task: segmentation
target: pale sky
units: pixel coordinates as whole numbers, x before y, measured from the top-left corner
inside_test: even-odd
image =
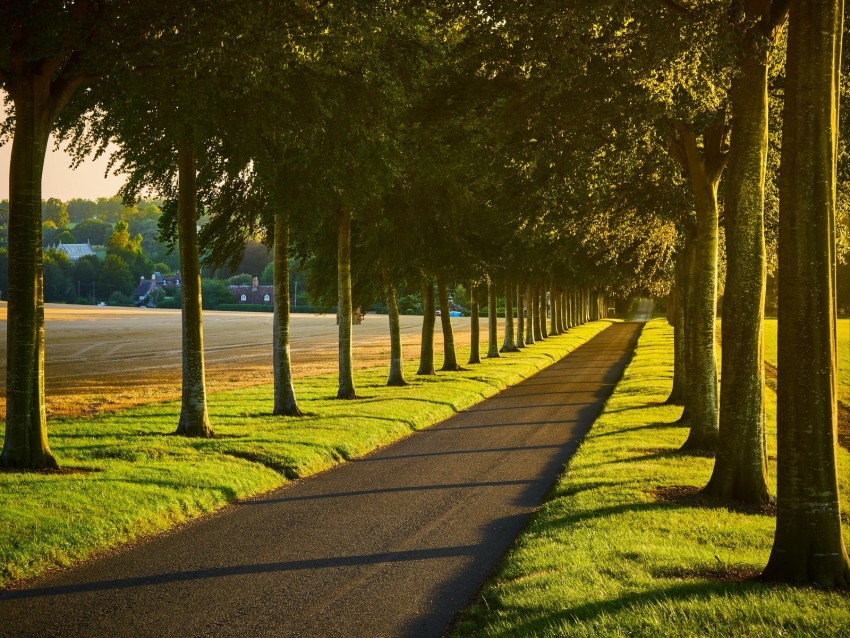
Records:
[[[42,199],[54,197],[64,201],[75,198],[96,199],[100,197],[112,197],[124,183],[124,177],[112,175],[104,177],[108,160],[105,156],[96,161],[91,160],[84,163],[76,170],[70,169],[71,159],[62,151],[53,150],[52,137],[46,157],[42,185]],[[7,199],[9,195],[9,164],[11,148],[11,141],[0,148],[0,199]]]
[[[42,185],[42,199],[54,197],[66,202],[74,198],[96,199],[100,197],[112,197],[124,183],[123,177],[114,175],[104,176],[108,160],[105,156],[96,161],[92,160],[86,161],[75,171],[70,168],[71,158],[61,150],[55,150],[52,136],[45,161]],[[9,198],[9,168],[11,149],[11,141],[0,147],[0,200]],[[4,95],[0,90],[0,120],[5,120],[5,110],[2,103]]]

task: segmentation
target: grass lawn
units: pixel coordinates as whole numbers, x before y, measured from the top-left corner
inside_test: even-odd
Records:
[[[686,438],[687,430],[672,426],[682,408],[660,405],[669,392],[672,374],[672,329],[661,319],[646,324],[633,360],[597,422],[546,502],[476,601],[461,616],[452,635],[456,638],[476,636],[805,636],[847,636],[850,625],[850,596],[844,593],[755,582],[751,580],[766,563],[773,540],[774,518],[768,514],[738,511],[696,503],[691,495],[708,481],[713,461],[707,458],[678,455],[676,450]],[[839,448],[843,511],[848,512],[850,489],[850,454]],[[775,394],[768,392],[771,470],[775,476]],[[845,538],[850,540],[850,526],[845,523]]]
[[[408,388],[386,388],[386,367],[354,373],[360,401],[336,401],[336,375],[296,380],[300,408],[309,415],[302,418],[272,418],[272,386],[262,386],[210,395],[209,410],[217,438],[210,440],[188,439],[171,435],[178,421],[179,402],[152,404],[91,419],[52,419],[49,424],[50,444],[64,469],[63,473],[0,472],[0,587],[51,568],[65,566],[122,543],[164,530],[235,501],[276,488],[289,480],[314,474],[443,420],[556,361],[612,323],[599,320],[516,353],[489,360],[466,371],[418,378],[408,366]],[[467,361],[468,351],[458,350],[459,361]]]
[[[850,408],[850,319],[839,319],[837,323],[837,335],[838,373],[837,386],[838,400],[844,405]],[[765,319],[765,361],[775,368],[777,367],[777,319]]]

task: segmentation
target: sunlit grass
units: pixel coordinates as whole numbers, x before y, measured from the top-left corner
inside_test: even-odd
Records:
[[[204,440],[172,436],[178,422],[179,402],[148,405],[92,419],[56,419],[49,422],[50,444],[64,468],[77,471],[71,474],[0,472],[0,585],[36,574],[49,567],[64,566],[126,541],[160,531],[239,499],[275,488],[292,479],[319,472],[440,421],[551,364],[611,324],[610,320],[589,324],[516,353],[489,360],[461,372],[418,378],[408,369],[409,387],[386,388],[386,367],[354,373],[360,401],[336,401],[336,376],[326,376],[297,380],[296,389],[304,418],[272,418],[272,386],[261,386],[210,395],[209,411],[218,439]],[[459,361],[467,361],[468,351],[459,350]]]
[[[837,326],[838,382],[837,387],[838,400],[846,406],[850,407],[850,319],[838,319]],[[765,359],[772,367],[777,367],[777,319],[765,319],[765,330],[764,334],[765,344]]]
[[[850,596],[808,588],[761,584],[750,579],[766,564],[772,543],[775,520],[770,515],[703,506],[674,494],[687,494],[706,484],[712,468],[712,459],[679,455],[676,451],[686,437],[686,430],[672,425],[682,409],[661,404],[669,393],[672,373],[672,331],[664,320],[647,323],[633,360],[603,412],[559,483],[495,576],[459,620],[454,637],[588,636],[845,636],[850,625]],[[850,487],[850,454],[839,449],[841,486],[846,512]],[[775,455],[775,395],[769,390],[770,455]],[[850,539],[850,526],[845,525],[845,538]]]

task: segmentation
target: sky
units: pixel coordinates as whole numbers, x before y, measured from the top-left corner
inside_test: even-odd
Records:
[[[74,198],[96,199],[100,197],[112,197],[124,183],[123,177],[113,175],[105,176],[108,158],[104,156],[97,161],[91,160],[87,161],[76,170],[70,169],[71,159],[64,151],[55,149],[53,136],[51,138],[46,156],[42,184],[42,199],[54,197],[66,202]],[[0,200],[9,198],[9,169],[11,149],[11,141],[0,147]],[[0,93],[0,120],[5,120],[5,109],[2,103],[2,93]]]
[[[108,160],[105,156],[96,161],[92,160],[87,161],[76,170],[70,169],[71,159],[64,151],[54,149],[53,139],[51,138],[45,162],[42,184],[42,199],[56,197],[63,201],[75,198],[96,199],[100,197],[112,197],[124,183],[123,177],[114,175],[104,176]],[[11,149],[11,141],[0,148],[0,199],[7,199],[9,195],[9,165]]]

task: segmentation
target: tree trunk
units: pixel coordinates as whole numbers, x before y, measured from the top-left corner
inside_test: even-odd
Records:
[[[181,411],[176,433],[190,437],[213,437],[213,432],[208,415],[206,397],[200,261],[197,232],[197,197],[195,152],[192,132],[188,131],[178,139],[178,232],[181,274],[182,304],[182,392]]]
[[[548,307],[545,285],[541,282],[538,286],[538,290],[540,307],[539,321],[540,327],[541,339],[546,339],[549,335],[547,331]]]
[[[405,386],[407,383],[404,378],[400,318],[395,285],[390,282],[387,273],[384,272],[384,283],[386,291],[386,299],[388,310],[391,349],[390,354],[390,368],[387,386]]]
[[[717,190],[725,163],[722,151],[725,128],[722,124],[711,125],[703,135],[702,149],[698,144],[696,137],[688,127],[679,122],[677,127],[694,195],[696,218],[695,252],[689,293],[692,297],[693,316],[687,319],[693,326],[692,358],[688,367],[688,382],[691,387],[689,411],[690,433],[681,450],[692,451],[714,452],[716,448],[718,425],[718,390],[716,360],[716,315],[718,220]]]
[[[423,319],[420,356],[420,363],[417,374],[422,375],[432,375],[436,374],[434,362],[434,335],[436,319],[435,314],[435,306],[433,285],[431,280],[428,276],[423,276],[422,283],[422,297]]]
[[[533,284],[528,284],[526,290],[527,291],[526,298],[527,315],[526,322],[525,344],[528,346],[534,345],[535,341],[536,326],[535,309],[536,303]]]
[[[685,350],[685,301],[687,279],[684,270],[685,264],[682,250],[676,259],[676,278],[674,287],[670,297],[672,305],[670,309],[670,318],[674,332],[674,361],[673,382],[671,392],[664,403],[672,405],[683,405],[685,398],[686,379]]]
[[[704,491],[707,495],[724,500],[759,505],[769,502],[764,403],[764,366],[763,331],[766,270],[764,232],[764,190],[768,142],[768,98],[767,91],[769,43],[759,24],[749,30],[747,48],[739,59],[739,74],[733,75],[730,93],[732,110],[732,132],[726,189],[725,218],[727,269],[723,310],[722,333],[723,349],[717,455],[712,475]]]
[[[289,220],[286,212],[276,212],[274,219],[274,265],[273,269],[274,277],[273,355],[274,393],[273,416],[302,416],[297,404],[292,377],[290,341],[290,300],[289,296],[290,284],[289,261]]]
[[[518,349],[514,335],[514,326],[513,305],[512,301],[513,293],[513,287],[510,283],[506,283],[505,290],[505,333],[503,343],[500,352],[516,352]]]
[[[351,261],[351,212],[348,208],[340,206],[337,213],[338,235],[338,331],[339,384],[337,398],[342,399],[357,399],[353,376],[352,333]]]
[[[517,310],[517,320],[516,345],[518,349],[525,347],[524,336],[525,325],[524,308],[525,304],[521,285],[517,285],[516,288]]]
[[[471,313],[470,322],[470,335],[471,335],[469,364],[481,364],[480,349],[480,333],[479,310],[479,298],[478,285],[470,283],[469,286]]]
[[[487,358],[500,358],[498,342],[498,328],[497,305],[497,297],[496,288],[492,280],[488,279],[488,349]]]
[[[534,341],[541,341],[543,338],[541,324],[546,320],[541,318],[542,314],[541,312],[542,306],[540,298],[540,286],[537,284],[533,284],[532,289],[534,310],[533,315],[533,333]]]
[[[53,115],[37,79],[19,82],[10,92],[14,100],[16,121],[11,153],[9,180],[10,197],[8,226],[9,264],[9,282],[7,316],[7,372],[6,385],[7,401],[5,437],[0,466],[25,469],[58,469],[58,464],[48,445],[44,396],[44,336],[42,240],[41,235],[41,184],[44,161]]]
[[[458,371],[462,370],[461,366],[458,364],[456,355],[447,289],[444,280],[438,274],[437,283],[438,295],[441,315],[440,315],[444,347],[444,363],[440,371]]]
[[[778,364],[777,393],[777,526],[771,555],[763,575],[766,579],[810,583],[823,587],[850,587],[850,563],[842,537],[835,458],[837,415],[836,395],[835,208],[839,80],[843,7],[843,0],[800,0],[790,5],[781,163],[780,167]]]
[[[558,325],[558,320],[559,306],[556,292],[555,291],[554,278],[552,276],[550,286],[550,301],[551,305],[550,326],[550,332],[553,336],[561,334]]]

